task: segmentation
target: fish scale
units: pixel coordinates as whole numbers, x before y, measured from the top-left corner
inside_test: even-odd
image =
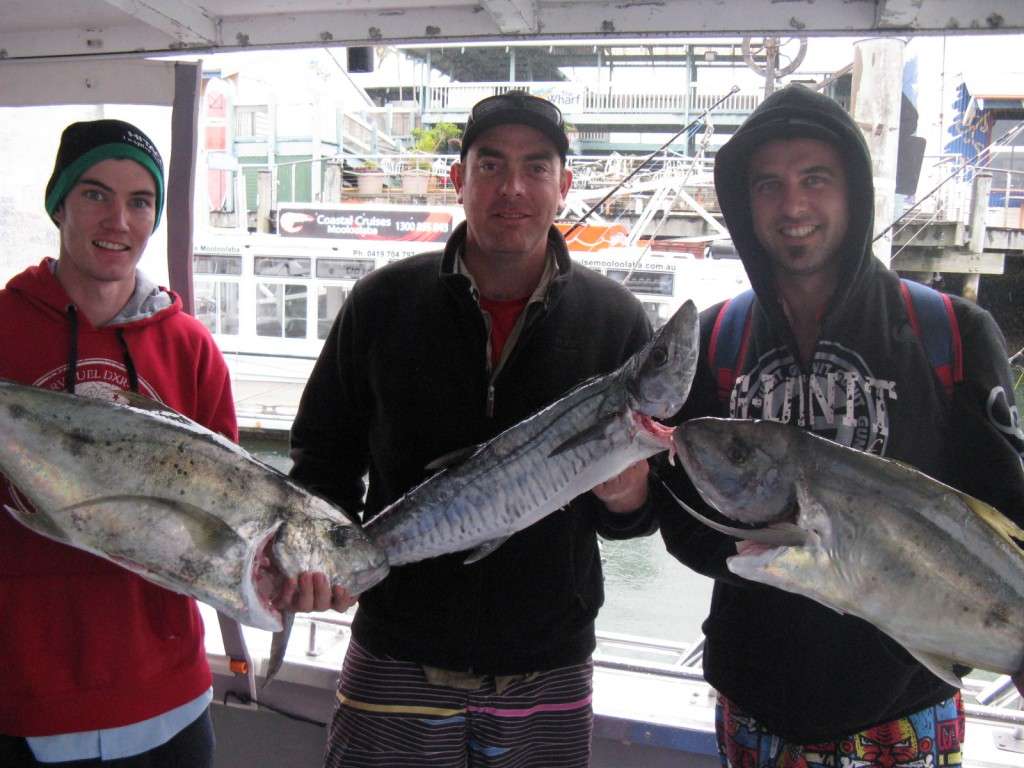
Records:
[[[366,534],[382,549],[393,567],[441,555],[479,548],[470,561],[486,555],[511,535],[527,527],[630,466],[671,447],[668,430],[661,431],[648,420],[672,416],[684,405],[696,368],[699,327],[696,306],[688,300],[642,349],[615,371],[585,383],[553,403],[494,437],[458,466],[443,469],[393,503],[365,525]],[[639,416],[647,417],[650,427],[642,427]]]

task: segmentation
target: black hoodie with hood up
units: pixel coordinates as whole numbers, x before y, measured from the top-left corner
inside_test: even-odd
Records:
[[[1024,503],[1023,436],[1016,411],[1004,337],[989,314],[964,298],[952,297],[964,358],[964,377],[950,397],[940,384],[911,325],[901,297],[898,276],[872,256],[873,191],[870,155],[860,130],[837,102],[800,86],[789,86],[769,96],[716,156],[716,190],[726,222],[755,292],[748,347],[729,401],[720,400],[706,351],[721,304],[701,314],[702,347],[697,377],[679,421],[705,415],[772,419],[795,424],[845,445],[908,463],[932,476],[992,504],[1020,522]],[[938,703],[955,691],[916,661],[906,650],[867,622],[835,612],[807,598],[742,580],[728,573],[724,559],[735,552],[735,540],[708,529],[668,503],[661,513],[661,529],[669,551],[684,563],[716,579],[709,616],[705,622],[704,675],[714,687],[780,737],[803,744],[835,740]],[[746,173],[752,151],[768,140],[813,137],[838,147],[846,169],[849,223],[841,249],[841,275],[821,322],[819,336],[809,365],[802,365],[774,284],[768,256],[754,234]],[[682,496],[706,509],[683,473],[665,470]]]

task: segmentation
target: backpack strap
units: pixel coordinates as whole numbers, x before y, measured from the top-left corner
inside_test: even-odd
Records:
[[[954,384],[963,381],[963,353],[959,327],[950,296],[912,280],[900,279],[901,293],[912,328],[924,348],[929,361],[948,396],[952,396]]]
[[[718,313],[709,343],[708,358],[716,379],[718,395],[721,402],[728,403],[741,365],[745,357],[749,341],[751,312],[754,299],[754,291],[747,290],[725,302]]]

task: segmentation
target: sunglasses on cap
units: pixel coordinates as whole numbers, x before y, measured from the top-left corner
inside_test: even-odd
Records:
[[[488,115],[499,111],[511,109],[523,109],[538,115],[549,121],[559,128],[564,130],[564,120],[560,109],[554,104],[544,99],[522,91],[512,91],[485,98],[475,104],[472,109],[467,122],[467,128],[474,122],[485,119]]]

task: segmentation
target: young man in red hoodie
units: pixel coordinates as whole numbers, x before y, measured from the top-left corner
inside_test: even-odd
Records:
[[[91,766],[117,759],[117,766],[211,766],[214,742],[208,709],[212,694],[200,616],[193,599],[160,588],[101,558],[36,535],[0,511],[0,676],[0,766],[60,765]],[[163,199],[163,163],[155,146],[137,127],[114,119],[74,123],[64,131],[44,204],[61,233],[59,259],[47,259],[15,276],[0,293],[0,377],[27,384],[101,398],[129,389],[159,401],[233,440],[238,437],[227,365],[204,325],[183,311],[179,296],[148,281],[136,267],[160,218]],[[27,502],[1,477],[0,504],[21,507]]]

